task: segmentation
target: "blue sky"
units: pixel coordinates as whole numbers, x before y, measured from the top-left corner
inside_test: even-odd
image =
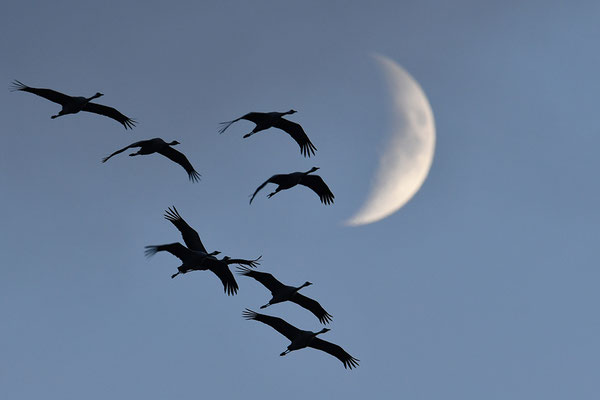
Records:
[[[0,205],[4,211],[0,233],[1,388],[9,399],[53,398],[60,399],[241,397],[271,399],[285,391],[288,398],[527,399],[597,399],[600,322],[597,311],[599,195],[597,150],[600,144],[597,113],[600,29],[598,2],[411,2],[180,2],[175,5],[162,2],[8,2],[0,14],[0,71],[7,88],[1,96],[3,144],[0,148]],[[271,295],[253,280],[239,276],[240,294],[227,298],[215,276],[201,271],[171,280],[179,261],[166,253],[144,259],[144,245],[180,241],[179,233],[161,215],[172,204],[199,233],[207,247],[235,257],[263,257],[261,268],[288,284],[315,283],[302,292],[318,300],[335,318],[324,338],[340,345],[362,362],[358,369],[347,372],[336,358],[309,348],[279,358],[289,342],[270,327],[241,318],[243,308],[258,309]],[[383,73],[371,55],[377,52],[399,63],[419,82],[431,102],[437,129],[436,155],[428,179],[414,198],[401,211],[376,224],[351,229],[342,224],[365,200],[391,128],[391,102]],[[30,94],[7,91],[13,79],[75,95],[106,94],[99,100],[140,121],[133,132],[106,118],[85,114],[49,119],[61,107]],[[219,136],[217,124],[252,111],[290,110],[319,150],[313,158],[304,159],[291,139],[272,130],[242,140],[253,125],[241,121]],[[334,206],[322,206],[314,194],[301,189],[284,192],[268,200],[262,192],[249,207],[248,195],[271,174],[310,169],[315,164],[337,197]],[[203,178],[199,184],[189,184],[183,170],[160,156],[117,157],[102,165],[101,158],[134,141],[156,137],[176,141]],[[321,329],[313,315],[292,304],[279,304],[266,310],[305,330]]]

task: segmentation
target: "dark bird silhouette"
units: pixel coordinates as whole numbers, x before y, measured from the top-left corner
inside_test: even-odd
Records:
[[[286,350],[279,355],[283,356],[292,351],[301,349],[307,347],[311,347],[328,353],[339,359],[343,363],[345,368],[351,369],[358,366],[358,359],[356,359],[349,354],[341,347],[337,345],[320,339],[315,336],[329,331],[330,329],[324,327],[321,331],[315,332],[301,330],[293,326],[280,318],[257,313],[251,310],[247,309],[243,313],[243,317],[248,320],[257,320],[270,326],[289,339],[291,343]]]
[[[228,265],[235,264],[242,265],[255,268],[258,264],[262,256],[252,260],[235,258],[235,259],[226,256],[219,260],[214,256],[221,253],[217,251],[208,253],[198,234],[180,215],[174,206],[165,211],[164,217],[174,225],[179,230],[186,245],[188,251],[206,256],[201,256],[193,262],[184,263],[178,268],[178,272],[170,276],[173,278],[180,274],[184,274],[191,271],[198,270],[210,270],[220,278],[226,290],[229,287],[236,289],[233,293],[237,292],[237,283],[230,270]],[[178,245],[169,249],[181,252],[180,246],[185,249],[184,245]],[[155,251],[151,249],[157,246],[151,246],[147,251],[154,255]]]
[[[318,167],[312,167],[309,171],[303,172],[296,172],[288,174],[280,174],[274,175],[258,187],[252,196],[251,195],[250,204],[251,204],[255,196],[263,187],[269,183],[273,183],[278,185],[275,191],[271,193],[266,197],[270,198],[279,192],[279,191],[289,189],[299,184],[303,185],[313,190],[319,197],[323,204],[331,204],[334,200],[334,195],[319,175],[308,175],[311,173],[318,170]]]
[[[275,278],[271,274],[262,272],[254,271],[246,267],[238,267],[238,272],[242,275],[252,277],[268,289],[269,289],[272,295],[272,299],[266,304],[260,307],[262,309],[274,304],[280,303],[286,301],[291,301],[310,311],[318,318],[321,323],[326,324],[332,320],[332,316],[326,312],[318,302],[299,293],[299,290],[306,286],[313,285],[308,281],[298,287],[289,286],[283,284]]]
[[[178,272],[172,275],[171,278],[175,278],[178,274],[184,274],[188,272],[196,270],[217,269],[225,269],[228,271],[227,276],[229,277],[230,272],[229,267],[230,264],[246,265],[254,268],[256,265],[260,265],[259,259],[260,260],[262,256],[259,256],[258,258],[250,260],[244,259],[233,259],[228,256],[225,256],[220,260],[213,256],[221,253],[218,251],[214,251],[216,252],[208,253],[206,258],[202,260],[201,267],[194,267],[190,268],[180,267],[178,268]]]
[[[223,133],[230,125],[242,119],[250,121],[256,124],[256,127],[249,133],[243,136],[245,138],[249,137],[258,132],[273,127],[281,129],[287,133],[297,142],[300,147],[301,152],[305,157],[309,157],[314,154],[317,149],[312,143],[300,125],[296,123],[283,118],[284,115],[297,113],[293,109],[286,112],[270,112],[266,113],[258,112],[251,112],[241,117],[231,121],[222,122],[218,133]]]
[[[136,125],[136,121],[127,117],[114,108],[91,102],[94,99],[104,95],[98,92],[89,98],[83,97],[77,97],[71,96],[49,89],[29,87],[17,80],[12,83],[11,91],[23,91],[35,94],[53,102],[60,104],[62,108],[58,114],[51,116],[52,119],[69,114],[74,114],[83,111],[89,112],[106,116],[115,120],[122,124],[127,129],[131,129]]]
[[[208,253],[198,234],[180,215],[174,206],[169,208],[165,212],[164,217],[174,225],[179,230],[186,245],[190,250],[199,251],[204,253]],[[226,265],[235,264],[247,266],[254,268],[258,265],[260,265],[259,260],[263,257],[261,256],[253,260],[241,259],[234,259],[227,256],[220,260],[217,260],[216,257],[210,256],[205,261],[214,262],[213,259],[226,264]],[[177,275],[176,273],[173,277]]]
[[[169,143],[160,138],[153,138],[155,139],[144,140],[133,143],[117,151],[102,159],[103,163],[112,157],[130,148],[140,147],[140,150],[134,153],[129,154],[129,156],[146,155],[158,153],[168,158],[183,167],[188,174],[190,180],[196,182],[200,180],[200,175],[193,167],[184,154],[170,147],[181,143],[175,140]]]
[[[235,295],[239,288],[235,279],[228,267],[226,263],[217,260],[213,256],[221,252],[216,251],[208,254],[204,252],[191,250],[187,248],[177,241],[176,243],[146,246],[145,255],[149,257],[161,251],[167,251],[181,260],[182,264],[178,268],[178,272],[171,277],[173,278],[180,273],[186,273],[193,270],[209,270],[215,274],[220,279],[223,284],[225,292],[229,295]],[[211,260],[211,256],[215,261]]]
[[[198,234],[180,215],[174,206],[172,208],[170,207],[165,211],[164,218],[171,222],[180,232],[185,243],[188,248],[192,250],[208,253]]]

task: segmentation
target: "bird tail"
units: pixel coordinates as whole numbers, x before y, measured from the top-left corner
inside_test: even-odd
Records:
[[[21,82],[17,80],[14,80],[11,84],[10,89],[8,89],[12,92],[13,91],[25,90],[27,87],[26,85]]]

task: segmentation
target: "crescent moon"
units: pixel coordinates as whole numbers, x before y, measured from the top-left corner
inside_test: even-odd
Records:
[[[387,217],[401,208],[416,194],[426,179],[433,160],[435,149],[435,124],[432,109],[423,90],[413,77],[398,64],[386,57],[374,55],[384,70],[392,93],[395,113],[393,134],[379,163],[379,168],[373,181],[371,190],[367,200],[357,213],[346,222],[347,225],[356,226],[372,223]]]

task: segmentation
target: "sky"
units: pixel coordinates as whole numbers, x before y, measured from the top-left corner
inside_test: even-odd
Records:
[[[4,1],[0,15],[0,73],[7,89],[0,92],[3,143],[0,147],[0,206],[4,211],[0,232],[0,386],[6,399],[207,398],[285,398],[520,399],[597,399],[600,325],[598,252],[600,143],[597,112],[600,30],[598,1],[508,1],[329,1],[107,2],[71,1]],[[178,231],[161,215],[172,204],[199,233],[207,248],[236,258],[264,257],[259,268],[288,284],[315,283],[302,293],[318,300],[334,318],[323,338],[340,345],[361,362],[352,372],[327,353],[308,348],[280,357],[290,341],[268,326],[241,318],[244,308],[256,310],[270,299],[269,291],[250,278],[238,276],[239,294],[226,297],[219,281],[207,271],[170,279],[180,261],[166,252],[145,259],[143,246],[181,241]],[[435,157],[427,180],[412,200],[392,216],[374,224],[351,228],[342,224],[365,202],[395,120],[387,81],[373,54],[385,56],[402,66],[418,81],[431,103],[437,132]],[[105,93],[97,102],[112,106],[140,123],[131,132],[107,118],[86,113],[50,119],[61,107],[29,93],[8,91],[12,80],[80,96]],[[319,151],[308,160],[286,135],[272,129],[242,140],[253,124],[241,120],[219,136],[217,124],[253,111],[285,111],[291,108],[299,111],[289,118],[301,124]],[[295,188],[268,199],[264,189],[250,206],[247,197],[272,174],[307,170],[316,165],[335,195],[335,205],[325,206],[306,188]],[[157,137],[176,141],[203,178],[192,185],[181,168],[159,155],[129,158],[123,153],[102,165],[101,158],[135,141]],[[264,310],[304,330],[322,329],[313,314],[285,302]]]

